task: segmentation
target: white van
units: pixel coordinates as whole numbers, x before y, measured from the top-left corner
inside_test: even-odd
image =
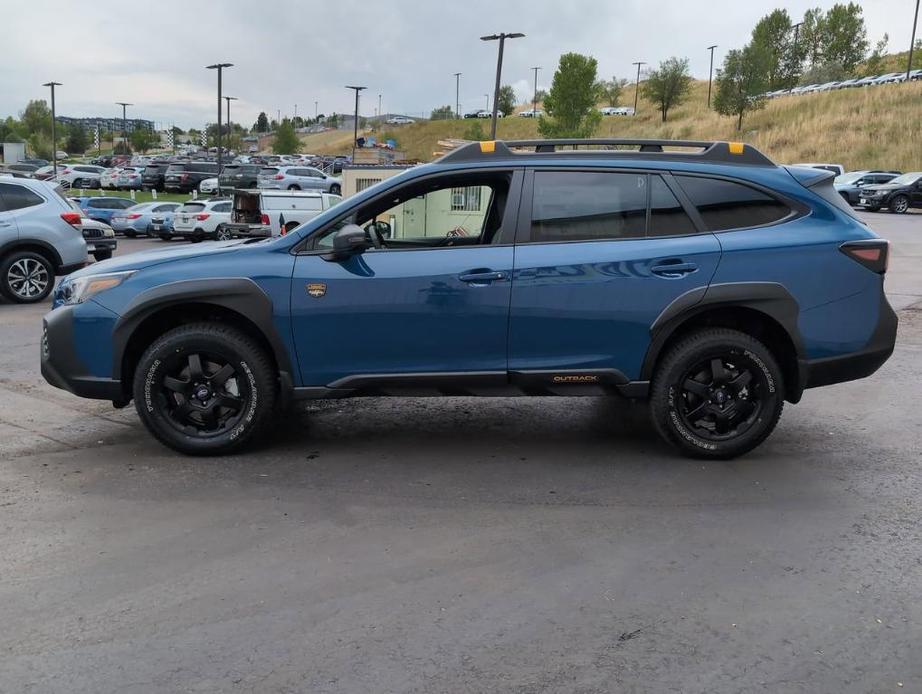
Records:
[[[317,191],[304,191],[259,189],[261,190],[235,190],[231,224],[227,226],[233,235],[241,237],[266,237],[283,235],[341,201],[341,196]]]

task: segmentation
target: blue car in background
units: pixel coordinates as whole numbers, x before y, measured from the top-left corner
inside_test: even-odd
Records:
[[[84,397],[112,400],[120,408],[133,400],[142,423],[162,443],[186,454],[221,454],[236,450],[287,419],[275,413],[294,399],[395,395],[613,395],[646,401],[658,434],[686,455],[718,460],[753,450],[774,431],[785,402],[798,403],[805,389],[871,376],[894,350],[897,318],[883,291],[889,248],[851,209],[833,187],[831,171],[779,166],[745,143],[654,140],[534,140],[475,142],[367,188],[281,236],[260,241],[228,241],[119,257],[75,272],[60,282],[44,323],[41,372],[51,384]],[[257,217],[254,208],[234,212]]]
[[[152,235],[159,234],[164,229],[170,229],[172,225],[173,213],[181,207],[183,203],[167,202],[150,202],[138,204],[117,213],[112,217],[111,226],[117,233],[121,233],[128,238],[133,238],[139,235]]]
[[[70,199],[75,201],[87,217],[110,225],[113,216],[135,205],[135,201],[128,198],[109,196],[75,196]]]

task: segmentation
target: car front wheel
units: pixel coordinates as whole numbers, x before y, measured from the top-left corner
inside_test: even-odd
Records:
[[[691,333],[670,349],[655,373],[651,390],[651,416],[660,435],[686,455],[698,458],[729,459],[751,451],[769,436],[779,420],[783,407],[783,383],[781,371],[771,352],[760,342],[748,334],[728,329],[708,329]]]
[[[220,241],[224,241],[231,240],[233,237],[232,232],[222,225],[217,228],[215,233],[216,239]]]
[[[891,199],[888,205],[890,212],[897,214],[903,214],[907,212],[909,208],[909,198],[904,195],[897,195]]]
[[[0,293],[9,300],[18,303],[36,303],[46,298],[52,290],[54,285],[54,267],[48,259],[37,253],[30,251],[19,251],[11,253],[0,262]]]
[[[137,411],[142,421],[155,438],[174,450],[191,455],[225,454],[235,451],[257,438],[268,423],[276,400],[276,378],[269,356],[252,338],[228,325],[213,323],[195,323],[176,328],[159,337],[143,354],[134,375],[133,392]]]

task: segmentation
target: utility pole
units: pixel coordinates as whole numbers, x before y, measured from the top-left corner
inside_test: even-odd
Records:
[[[297,119],[297,104],[295,102],[294,106],[294,110],[293,119]]]
[[[47,83],[44,83],[43,86],[50,87],[51,93],[51,111],[52,119],[51,124],[53,171],[53,175],[56,180],[57,174],[57,157],[56,134],[56,127],[55,120],[56,116],[55,97],[55,86],[62,86],[62,83],[51,81]]]
[[[383,115],[382,108],[382,95],[378,93],[378,115],[381,116]]]
[[[534,72],[534,87],[533,106],[532,117],[537,117],[537,73],[542,67],[536,66],[531,68]]]
[[[368,88],[364,86],[354,86],[346,85],[346,89],[351,89],[355,91],[354,129],[354,133],[352,151],[352,159],[354,164],[356,146],[357,144],[357,137],[359,113],[359,96],[361,91]]]
[[[315,100],[315,123],[317,120],[319,111],[318,110],[318,101]]]
[[[483,41],[491,41],[498,40],[499,44],[493,106],[491,126],[491,139],[495,139],[496,135],[498,103],[501,81],[501,74],[505,40],[525,37],[524,33],[502,33],[479,37]]]
[[[489,105],[490,101],[490,96],[489,94],[485,94],[486,101],[486,105],[485,110],[489,111],[490,110]]]
[[[713,45],[708,47],[708,49],[706,49],[710,51],[710,67],[709,71],[708,92],[707,105],[710,109],[711,101],[711,92],[713,72],[714,50],[718,45]]]
[[[460,105],[459,96],[460,76],[463,74],[460,72],[454,73],[456,81],[456,119],[460,118]]]
[[[221,175],[223,159],[221,139],[222,121],[222,110],[221,106],[222,94],[222,75],[223,69],[233,65],[229,63],[219,63],[207,66],[206,69],[217,69],[217,139],[216,137],[217,153],[218,175]]]
[[[635,92],[634,111],[634,115],[637,115],[639,88],[641,66],[647,64],[642,61],[631,63],[637,67],[637,76],[635,84]]]
[[[232,131],[231,127],[230,102],[233,100],[238,100],[238,97],[228,96],[224,96],[226,103],[226,122],[228,130],[228,141],[229,143]]]
[[[130,154],[131,152],[129,144],[128,145],[127,129],[126,108],[134,104],[123,102],[116,102],[116,105],[121,105],[123,112],[123,144],[127,153]],[[220,110],[220,100],[219,102],[219,112]]]
[[[906,77],[907,83],[910,79],[910,73],[912,69],[912,63],[914,48],[917,25],[920,4],[920,0],[916,0],[915,14],[914,14],[912,34],[909,50],[909,54],[907,66]]]

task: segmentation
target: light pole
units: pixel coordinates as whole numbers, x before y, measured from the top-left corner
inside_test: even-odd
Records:
[[[381,116],[383,115],[382,108],[382,95],[378,93],[378,115]]]
[[[507,33],[503,33],[490,35],[480,37],[482,41],[490,41],[499,40],[496,76],[494,92],[494,100],[491,125],[491,139],[495,139],[496,135],[497,119],[497,111],[500,88],[502,64],[504,49],[504,44],[506,39],[512,39],[524,37],[524,33]]]
[[[221,175],[223,159],[221,142],[222,116],[221,102],[222,98],[222,73],[224,68],[230,67],[234,64],[226,63],[219,63],[207,66],[206,69],[217,69],[217,162],[218,174]]]
[[[638,100],[639,92],[639,86],[641,66],[647,64],[642,61],[631,63],[637,67],[637,76],[635,84],[635,92],[634,111],[634,115],[637,115]]]
[[[230,142],[231,132],[231,117],[230,102],[234,100],[238,100],[238,97],[228,96],[224,96],[226,103],[226,122],[228,130],[228,142]]]
[[[456,119],[460,117],[460,104],[459,97],[460,77],[463,73],[459,72],[453,74],[456,80]]]
[[[368,88],[364,86],[354,86],[346,85],[346,89],[351,89],[355,91],[354,129],[353,145],[352,150],[352,159],[354,164],[355,153],[357,141],[358,120],[359,116],[359,95],[361,91]]]
[[[537,74],[541,67],[537,66],[531,68],[534,72],[534,84],[533,107],[532,116],[537,118]]]
[[[52,149],[53,169],[54,179],[56,179],[57,175],[57,159],[56,136],[56,130],[55,119],[56,115],[55,104],[55,86],[62,86],[62,83],[51,81],[42,85],[43,86],[50,87],[51,93],[51,113],[52,117],[51,124]]]
[[[489,105],[490,103],[490,95],[488,94],[484,94],[484,95],[486,99],[486,105],[485,110],[489,111],[490,109]]]
[[[913,24],[912,35],[910,44],[906,75],[906,81],[909,82],[910,78],[910,73],[912,69],[912,63],[915,40],[918,17],[919,12],[920,0],[916,0],[916,4]]]
[[[708,46],[708,50],[710,51],[710,62],[709,75],[708,90],[707,105],[710,109],[711,99],[711,92],[713,71],[714,51],[717,45]]]
[[[116,105],[122,105],[123,115],[123,143],[126,153],[130,155],[130,147],[128,143],[127,130],[126,108],[134,104],[123,102],[116,102],[115,101]]]
[[[317,121],[318,115],[318,101],[315,100],[315,122]]]

